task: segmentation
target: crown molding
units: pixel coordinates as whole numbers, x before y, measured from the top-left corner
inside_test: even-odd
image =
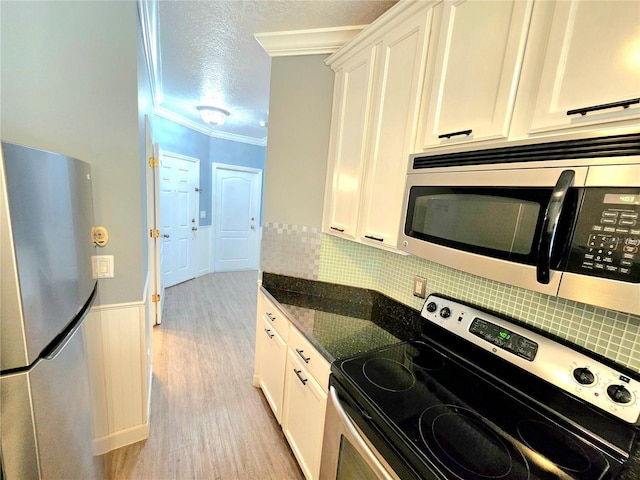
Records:
[[[364,29],[368,25],[358,25],[354,26],[349,26],[313,29],[263,33],[257,33],[253,35],[266,52],[272,57],[302,55],[327,54],[331,54],[335,52],[347,42]]]
[[[260,146],[266,146],[267,142],[267,137],[259,138],[250,137],[214,130],[216,128],[208,127],[200,123],[187,118],[173,111],[161,106],[155,106],[153,110],[154,114],[190,129],[206,135],[210,137]]]

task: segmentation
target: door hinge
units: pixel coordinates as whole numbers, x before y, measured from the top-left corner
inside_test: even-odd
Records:
[[[159,238],[160,234],[158,229],[151,229],[150,232],[150,237],[153,238]]]
[[[152,303],[156,303],[160,302],[160,294],[153,294],[152,297]]]
[[[150,167],[158,167],[159,163],[158,162],[158,158],[156,157],[149,157],[149,159],[148,163]]]

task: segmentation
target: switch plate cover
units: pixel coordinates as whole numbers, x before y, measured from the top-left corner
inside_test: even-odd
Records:
[[[93,277],[94,279],[107,278],[114,278],[114,255],[98,255],[96,256],[92,256]]]
[[[427,282],[426,278],[416,275],[414,278],[413,295],[420,298],[426,298],[426,282]]]

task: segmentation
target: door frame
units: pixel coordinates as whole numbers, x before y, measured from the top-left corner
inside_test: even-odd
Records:
[[[218,170],[231,170],[246,173],[256,174],[259,175],[259,212],[257,224],[257,232],[258,238],[257,247],[257,265],[256,267],[259,271],[260,263],[260,250],[262,235],[262,215],[264,170],[259,168],[241,166],[230,164],[226,164],[218,162],[212,162],[211,167],[211,226],[210,249],[210,271],[214,273],[218,270],[215,269],[215,260],[218,253],[215,247],[217,235],[217,230],[215,220],[216,207],[215,202],[217,192],[216,187],[216,178]]]
[[[150,325],[161,325],[164,294],[161,280],[160,261],[159,218],[159,193],[158,162],[159,148],[158,144],[153,142],[149,117],[145,114],[145,134],[146,138],[145,151],[147,159],[146,170],[146,202],[147,206],[148,258],[147,296],[146,300],[148,307],[147,316]]]

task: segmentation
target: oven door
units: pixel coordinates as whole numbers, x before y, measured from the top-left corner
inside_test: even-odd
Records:
[[[439,172],[408,174],[405,196],[405,217],[400,235],[399,248],[412,254],[470,273],[553,296],[557,295],[563,268],[570,245],[571,233],[583,191],[582,187],[586,179],[587,167],[572,168],[542,168]]]
[[[330,401],[327,405],[327,409],[320,472],[320,480],[349,480],[355,478],[365,480],[399,480],[400,478],[392,469],[377,450],[371,444],[347,413],[339,398],[335,386],[330,386]]]

